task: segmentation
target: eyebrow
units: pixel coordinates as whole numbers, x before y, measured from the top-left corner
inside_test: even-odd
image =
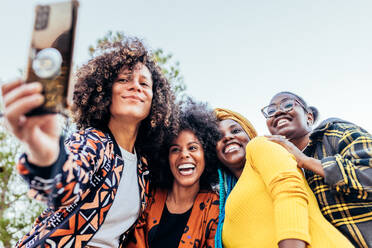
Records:
[[[200,145],[200,142],[198,141],[192,141],[188,143],[188,145],[192,144],[196,144]]]
[[[132,76],[131,73],[121,73],[116,77],[119,78],[127,78]]]
[[[201,144],[201,143],[197,141],[190,141],[192,142],[188,142],[187,145],[194,144],[202,145]],[[177,144],[170,144],[169,148],[170,147],[175,146],[181,146]]]
[[[229,127],[230,129],[235,127],[242,128],[241,126],[235,123],[233,125],[232,123]]]
[[[146,79],[148,81],[152,82],[152,78],[150,77],[148,77],[144,75],[140,75],[141,80],[142,79]]]
[[[277,102],[280,103],[286,100],[296,100],[296,98],[289,97],[285,97],[287,98],[284,98]],[[276,105],[275,103],[274,103],[272,103],[267,106]]]

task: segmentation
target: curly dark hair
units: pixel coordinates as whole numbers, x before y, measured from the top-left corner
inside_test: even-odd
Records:
[[[151,73],[153,82],[153,96],[150,114],[141,123],[136,141],[136,146],[138,150],[142,150],[142,154],[148,150],[152,150],[153,146],[149,143],[157,144],[161,143],[168,130],[174,129],[177,125],[177,121],[178,112],[174,94],[168,81],[164,76],[153,55],[145,46],[140,39],[133,37],[124,37],[122,41],[102,44],[99,48],[100,54],[81,67],[78,71],[73,100],[74,104],[72,109],[75,121],[79,129],[90,127],[106,130],[110,119],[110,107],[112,100],[112,86],[120,71],[125,68],[131,71],[135,66],[139,62],[145,65]]]
[[[200,179],[200,189],[207,190],[211,190],[213,185],[217,183],[218,179],[217,172],[217,168],[218,160],[216,152],[216,143],[222,137],[218,129],[218,123],[213,111],[206,103],[196,102],[190,98],[187,98],[181,105],[178,130],[167,137],[161,147],[161,151],[158,156],[155,164],[150,167],[151,175],[151,187],[160,188],[171,189],[173,184],[173,176],[170,169],[168,157],[169,153],[169,149],[172,142],[182,130],[189,130],[193,132],[202,145],[204,151],[205,161],[205,168]]]

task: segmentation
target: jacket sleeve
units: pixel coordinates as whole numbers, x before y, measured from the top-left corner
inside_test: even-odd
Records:
[[[123,247],[130,248],[148,248],[148,244],[147,223],[146,214],[142,212],[142,215],[137,221],[134,228],[123,245]]]
[[[257,137],[248,143],[246,150],[247,163],[250,163],[253,168],[259,173],[271,197],[273,202],[275,221],[276,239],[278,243],[283,240],[288,239],[298,239],[310,244],[310,239],[308,218],[308,193],[306,189],[305,180],[297,166],[297,164],[292,154],[288,152],[281,146],[275,143],[269,141],[263,137]]]
[[[91,185],[91,180],[93,172],[101,165],[104,159],[104,154],[105,150],[99,137],[102,133],[90,131],[88,132],[82,131],[74,134],[63,143],[63,138],[61,138],[60,147],[60,152],[57,161],[52,165],[48,167],[39,167],[28,162],[26,154],[22,155],[18,163],[17,168],[22,177],[28,182],[30,189],[28,195],[36,199],[45,202],[53,209],[61,207],[66,207],[79,201],[86,196]]]
[[[135,225],[132,231],[128,237],[124,242],[123,247],[128,248],[149,248],[149,232],[152,228],[160,223],[160,218],[162,214],[160,211],[158,202],[159,196],[165,200],[166,194],[157,190],[151,190],[148,186],[145,193],[148,195],[147,202],[147,206],[137,220]],[[160,199],[159,202],[163,202]]]
[[[348,196],[355,197],[362,200],[372,200],[372,135],[354,125],[349,125],[343,129],[339,128],[336,123],[336,128],[326,131],[325,136],[329,135],[331,143],[334,143],[337,149],[334,153],[335,155],[323,158],[321,161],[325,174],[325,182],[338,192]]]
[[[207,223],[206,232],[206,244],[202,247],[207,247],[214,248],[215,246],[215,237],[217,229],[219,213],[219,199],[217,195],[213,194],[211,198],[210,208],[208,214],[206,222]]]

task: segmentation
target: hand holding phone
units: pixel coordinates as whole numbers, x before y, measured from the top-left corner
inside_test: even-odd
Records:
[[[22,142],[25,146],[29,161],[34,164],[41,166],[47,166],[52,164],[57,158],[59,150],[59,139],[61,131],[61,127],[57,114],[49,114],[38,116],[30,116],[26,117],[25,114],[36,107],[40,106],[44,101],[44,96],[41,94],[42,90],[42,85],[37,82],[25,84],[21,79],[16,81],[10,82],[1,85],[1,91],[4,102],[5,110],[4,114],[5,120],[4,124],[10,132]]]
[[[36,7],[35,22],[33,32],[25,82],[21,80],[7,83],[1,86],[5,109],[4,114],[6,126],[18,139],[24,143],[28,157],[30,162],[40,166],[47,166],[54,162],[58,155],[59,151],[59,140],[61,129],[57,114],[45,114],[60,112],[67,106],[67,102],[66,98],[68,90],[72,59],[73,45],[78,3],[74,0],[72,1],[46,5],[40,5]]]
[[[43,105],[29,112],[27,115],[38,115],[48,113],[55,113],[60,112],[69,105],[67,101],[67,95],[72,84],[70,80],[73,52],[73,48],[75,33],[77,16],[78,2],[74,0],[73,1],[63,2],[45,5],[37,5],[35,9],[35,19],[28,62],[26,77],[26,83],[39,82],[43,85],[43,93],[45,100]]]

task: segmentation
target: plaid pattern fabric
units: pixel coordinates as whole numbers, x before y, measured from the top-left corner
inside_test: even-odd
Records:
[[[68,153],[63,148],[63,142],[59,157],[52,170],[47,173],[39,168],[35,169],[32,165],[28,164],[25,156],[21,157],[17,167],[18,171],[30,185],[29,195],[39,200],[47,202],[49,206],[36,221],[30,232],[19,241],[16,247],[28,248],[35,247],[43,247],[50,248],[57,247],[76,248],[85,247],[102,224],[114,200],[125,165],[118,146],[109,131],[103,132],[92,128],[88,128],[72,135],[65,143]],[[148,170],[146,162],[143,158],[138,158],[138,178],[141,200],[141,211],[145,210],[147,198],[146,190],[148,186]],[[127,236],[128,230],[120,239],[121,243]]]
[[[372,135],[363,129],[349,122],[344,121],[335,118],[331,118],[321,123],[313,132],[310,137],[310,142],[304,153],[308,156],[321,160],[325,173],[324,178],[308,170],[305,170],[305,175],[308,182],[317,199],[320,208],[324,216],[347,237],[357,247],[372,248]]]

